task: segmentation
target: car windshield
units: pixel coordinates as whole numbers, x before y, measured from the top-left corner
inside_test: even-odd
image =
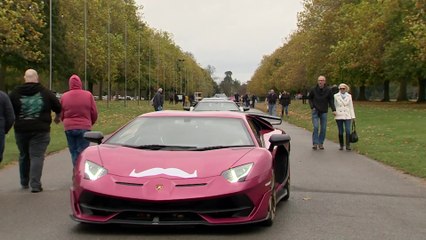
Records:
[[[120,130],[104,143],[122,145],[129,147],[154,150],[209,150],[237,146],[254,146],[254,143],[244,123],[241,119],[231,118],[201,117],[142,117],[135,120]]]
[[[240,111],[239,107],[233,102],[215,101],[207,101],[205,102],[201,101],[195,106],[194,111]]]

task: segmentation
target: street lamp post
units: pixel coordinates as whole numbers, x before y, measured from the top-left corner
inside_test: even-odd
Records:
[[[107,37],[108,41],[108,79],[107,98],[107,107],[109,107],[111,95],[111,82],[110,84],[111,76],[111,71],[110,67],[111,63],[111,54],[110,47],[111,43],[110,39],[111,27],[111,14],[109,2],[108,3],[108,33]]]
[[[140,105],[140,98],[141,92],[140,88],[141,82],[141,36],[139,32],[138,50],[138,61],[139,59],[138,64],[139,62],[138,69],[138,76],[139,74],[138,83],[138,92],[137,96],[138,100],[137,98],[138,105]]]
[[[52,1],[54,0],[50,0],[49,3],[50,7],[49,12],[49,19],[50,23],[49,30],[49,89],[52,90]]]
[[[127,104],[127,20],[126,18],[125,29],[125,57],[124,76],[125,80],[124,89],[124,105],[126,108]]]
[[[84,76],[84,89],[87,90],[87,0],[85,0],[84,3]]]
[[[152,55],[151,48],[151,41],[149,41],[148,48],[149,46],[148,63],[148,100],[152,99],[151,98],[151,53]]]

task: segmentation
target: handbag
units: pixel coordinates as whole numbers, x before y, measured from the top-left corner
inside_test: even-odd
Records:
[[[354,120],[352,124],[352,129],[350,135],[350,139],[349,139],[351,143],[355,143],[358,142],[358,136],[356,130],[356,125]]]

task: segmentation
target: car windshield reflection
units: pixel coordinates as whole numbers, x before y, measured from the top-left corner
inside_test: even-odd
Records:
[[[254,146],[254,143],[244,123],[241,119],[229,118],[201,117],[144,117],[136,119],[115,134],[109,139],[105,143],[141,149],[154,150],[165,150],[178,151],[180,150],[191,151],[209,150],[232,147],[241,147]]]
[[[204,102],[202,101],[198,103],[194,109],[194,111],[240,111],[239,107],[235,103],[231,102],[219,102],[221,101],[213,102]]]

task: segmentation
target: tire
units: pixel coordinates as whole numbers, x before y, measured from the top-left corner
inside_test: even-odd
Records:
[[[272,172],[271,183],[271,193],[268,206],[268,219],[267,219],[261,223],[263,224],[261,225],[269,227],[272,226],[276,215],[277,204],[277,200],[275,188],[275,177],[274,172]]]

